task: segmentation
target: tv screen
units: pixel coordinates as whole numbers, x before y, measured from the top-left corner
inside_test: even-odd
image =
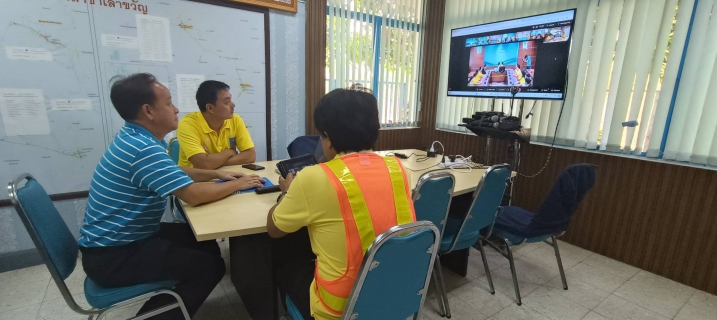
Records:
[[[510,87],[518,87],[519,91],[514,98],[523,99],[545,99],[560,100],[564,99],[567,68],[576,9],[455,29],[451,31],[448,85],[448,96],[503,98],[511,98]]]

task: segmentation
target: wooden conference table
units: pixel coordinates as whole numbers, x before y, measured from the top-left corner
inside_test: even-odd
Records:
[[[231,196],[216,202],[195,207],[183,203],[184,211],[198,241],[229,238],[231,278],[252,319],[278,319],[278,304],[272,268],[271,240],[266,231],[267,214],[276,203],[277,193],[259,195],[255,193],[244,193]],[[425,155],[425,151],[417,150],[376,151],[381,156],[395,152],[402,153],[406,155],[417,154],[405,160],[401,160],[406,169],[412,189],[416,186],[421,175],[432,170],[440,169],[437,165],[440,161],[439,157],[420,162],[415,161]],[[473,192],[486,169],[475,169],[469,173],[462,170],[451,170],[455,177],[454,196]],[[275,172],[276,164],[280,161],[267,161],[255,163],[266,168],[260,171],[253,171],[237,166],[222,166],[221,170],[254,174],[268,178],[273,184],[278,184],[279,174]]]

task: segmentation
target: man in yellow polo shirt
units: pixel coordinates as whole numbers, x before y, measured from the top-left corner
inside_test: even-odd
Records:
[[[202,83],[197,90],[196,99],[200,111],[188,114],[180,121],[177,131],[177,135],[180,146],[179,166],[207,169],[216,169],[222,166],[252,163],[256,160],[254,145],[246,126],[241,117],[234,113],[235,105],[232,101],[228,85],[222,82],[210,80]]]

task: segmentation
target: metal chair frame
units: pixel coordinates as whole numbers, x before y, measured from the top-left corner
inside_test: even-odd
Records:
[[[522,301],[515,268],[514,258],[511,247],[514,245],[519,245],[525,242],[525,237],[521,243],[513,243],[505,237],[496,234],[492,239],[497,239],[501,243],[495,243],[489,239],[490,235],[485,237],[481,237],[480,242],[481,249],[484,243],[487,244],[502,255],[509,260],[511,272],[517,304],[522,306]],[[554,250],[564,290],[568,290],[568,286],[557,241],[557,237],[561,236],[566,232],[561,232],[561,233],[549,236],[550,240],[549,242],[546,238],[543,242],[551,246]],[[495,293],[491,284],[491,293]]]
[[[145,319],[178,307],[181,309],[186,320],[190,320],[189,315],[181,298],[178,294],[170,290],[159,290],[147,293],[102,309],[90,308],[92,309],[86,309],[78,305],[71,293],[64,280],[60,275],[56,267],[50,258],[47,250],[39,237],[33,222],[29,219],[25,210],[17,195],[18,185],[24,181],[37,180],[29,174],[24,173],[8,184],[8,194],[12,204],[20,217],[51,275],[65,301],[71,310],[82,315],[87,315],[89,320],[93,320],[96,315],[98,320],[102,320],[111,311],[140,301],[161,294],[168,294],[173,296],[178,301],[176,302],[131,318],[128,320],[138,320]]]
[[[432,255],[428,267],[423,289],[419,293],[422,297],[418,312],[414,316],[414,320],[420,317],[427,293],[431,277],[431,271],[437,255],[441,240],[438,228],[429,221],[419,221],[393,227],[379,235],[373,242],[367,251],[358,274],[358,277],[353,286],[341,319],[344,320],[351,320],[355,319],[359,316],[353,312],[365,280],[370,270],[374,268],[374,257],[383,244],[392,238],[406,234],[428,229],[434,232],[435,236],[434,244],[427,250]]]
[[[503,169],[512,170],[509,164],[500,164],[489,167],[484,173],[476,188],[471,205],[461,226],[457,232],[455,237],[452,242],[449,250],[443,252],[439,252],[439,254],[447,254],[453,251],[458,240],[468,220],[472,218],[471,213],[475,205],[479,195],[485,184],[485,180],[490,173],[496,170]],[[437,270],[439,274],[439,282],[442,299],[438,299],[440,308],[441,315],[451,319],[451,313],[444,280],[440,263],[437,263]],[[484,248],[481,244],[478,248],[481,254],[490,289],[491,294],[495,294],[495,291]],[[493,223],[490,224],[488,234],[492,232],[494,224],[495,218],[497,216],[498,210],[497,209],[493,219]],[[479,237],[478,242],[482,239]]]
[[[446,223],[450,209],[450,205],[452,201],[453,190],[455,189],[455,176],[451,173],[447,171],[436,171],[423,174],[418,180],[417,185],[412,194],[413,201],[417,201],[421,195],[420,193],[422,186],[428,182],[445,178],[450,178],[452,182],[452,185],[448,192],[451,196],[444,216],[441,222],[440,230],[440,237],[442,240],[445,231]],[[441,315],[451,317],[450,308],[447,301],[447,293],[445,289],[442,270],[438,255],[436,255],[434,264],[433,279],[435,283],[434,287],[438,299]],[[440,249],[440,244],[438,248]]]

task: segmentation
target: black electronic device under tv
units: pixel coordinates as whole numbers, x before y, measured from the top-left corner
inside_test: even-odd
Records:
[[[489,98],[539,99],[561,100],[565,98],[566,77],[576,14],[576,8],[562,11],[454,29],[451,30],[451,35],[447,93],[450,96]],[[519,92],[513,97],[510,87],[519,87]]]

